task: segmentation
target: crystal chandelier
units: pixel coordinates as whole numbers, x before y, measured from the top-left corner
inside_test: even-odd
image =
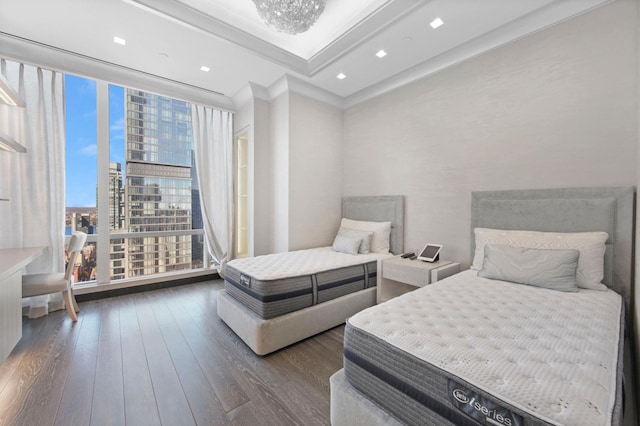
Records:
[[[315,23],[324,10],[325,5],[327,0],[253,0],[259,15],[267,24],[282,32],[293,35],[305,32]]]

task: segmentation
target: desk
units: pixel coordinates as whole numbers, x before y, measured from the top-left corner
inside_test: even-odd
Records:
[[[9,355],[22,336],[22,282],[23,268],[43,253],[45,247],[34,247],[30,248],[6,249],[0,249],[0,363]]]

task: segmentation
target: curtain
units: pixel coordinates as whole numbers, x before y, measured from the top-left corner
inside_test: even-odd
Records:
[[[27,267],[27,273],[54,272],[64,272],[65,192],[65,136],[64,77],[61,73],[15,62],[1,60],[1,71],[10,84],[20,95],[25,102],[25,108],[0,104],[0,129],[26,147],[27,153],[16,153],[0,151],[0,168],[2,172],[2,182],[0,186],[0,198],[8,198],[10,201],[0,201],[0,207],[3,217],[0,226],[0,248],[43,246],[47,247],[44,253]],[[29,317],[46,315],[48,310],[62,308],[62,299],[59,293],[56,297],[43,296],[24,300],[28,305]]]
[[[192,119],[195,159],[203,220],[203,225],[209,251],[221,275],[224,276],[224,265],[232,258],[234,251],[234,189],[233,158],[233,117],[232,113],[192,104]]]

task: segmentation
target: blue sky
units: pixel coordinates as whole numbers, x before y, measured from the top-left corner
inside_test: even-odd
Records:
[[[97,154],[96,82],[92,80],[67,74],[65,78],[66,124],[66,206],[71,207],[96,207]],[[120,162],[124,166],[124,88],[110,84],[109,92],[110,161]]]

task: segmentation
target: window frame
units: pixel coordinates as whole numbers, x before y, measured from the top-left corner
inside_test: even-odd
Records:
[[[212,263],[208,254],[207,239],[202,237],[204,244],[202,256],[202,267],[154,274],[142,276],[111,280],[111,257],[110,242],[117,239],[167,237],[178,235],[204,236],[204,229],[194,229],[175,231],[136,232],[112,232],[109,219],[103,224],[97,223],[98,232],[88,236],[87,242],[96,243],[96,258],[97,272],[95,281],[79,282],[75,284],[75,293],[80,294],[129,287],[174,279],[188,278],[216,273],[217,269],[211,269]],[[104,80],[83,76],[78,77],[94,80],[96,84],[96,137],[97,187],[96,191],[97,199],[97,214],[100,218],[110,218],[110,182],[109,169],[111,160],[110,147],[110,116],[109,104],[110,100],[109,85],[116,84]],[[124,263],[129,261],[125,255]],[[71,236],[66,236],[66,243]],[[127,117],[125,113],[125,130]],[[128,86],[121,86],[126,90]],[[124,141],[126,145],[126,136]]]

